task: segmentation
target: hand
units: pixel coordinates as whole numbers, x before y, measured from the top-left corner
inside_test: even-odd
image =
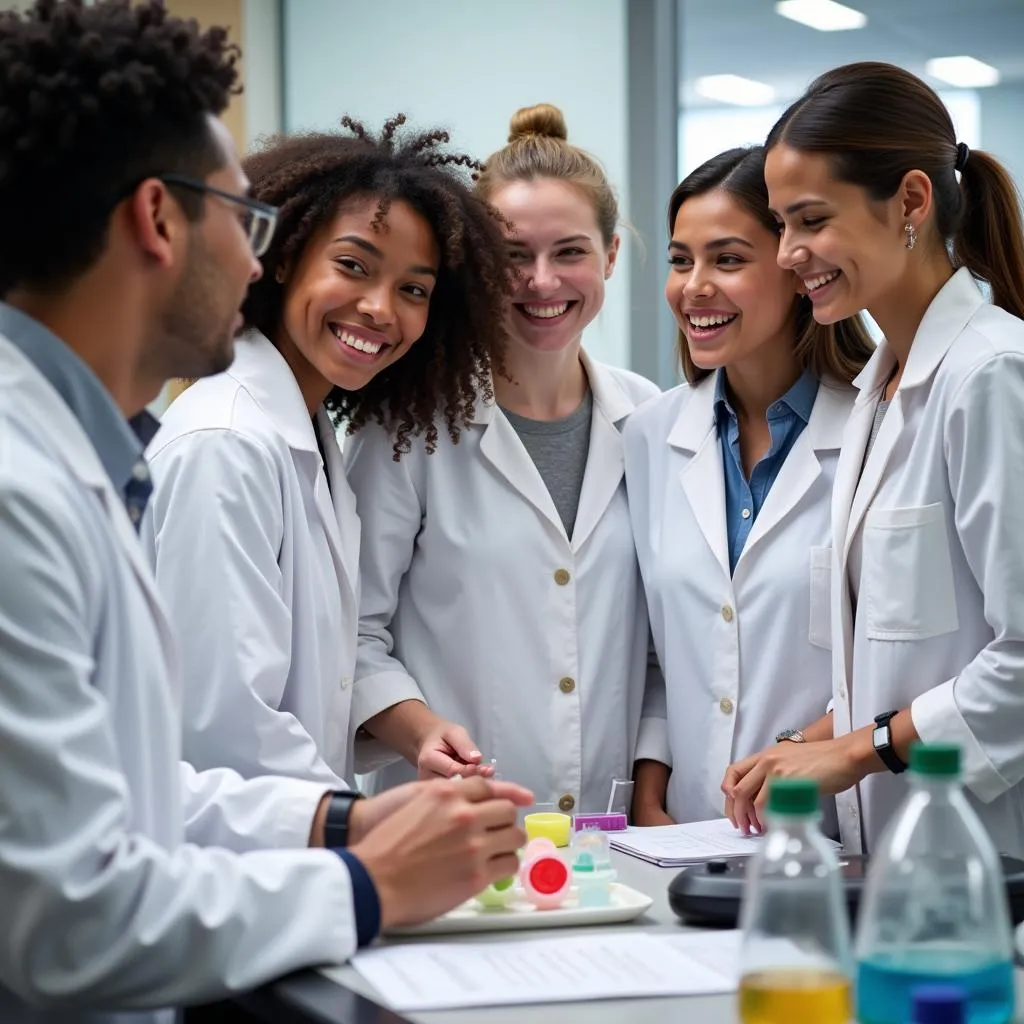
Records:
[[[865,730],[859,730],[835,739],[801,743],[785,741],[728,767],[721,787],[726,796],[725,814],[736,827],[745,834],[764,831],[764,808],[768,794],[767,780],[779,777],[811,778],[818,782],[821,795],[829,795],[844,791],[857,784],[865,775],[864,758],[871,755],[864,750]],[[870,749],[870,735],[868,731],[867,740]]]
[[[438,718],[434,725],[421,740],[417,756],[417,771],[420,779],[449,778],[457,774],[465,777],[479,775],[489,779],[494,773],[494,766],[481,764],[482,755],[464,728],[451,722]]]
[[[677,824],[662,807],[656,806],[634,807],[630,824],[635,826],[646,827],[652,826],[671,825]]]
[[[378,823],[350,850],[361,860],[374,881],[380,899],[382,928],[420,923],[453,909],[495,881],[515,874],[518,869],[518,850],[526,843],[525,833],[516,825],[516,808],[532,806],[534,794],[513,784],[476,778],[414,784],[416,791],[406,803]]]

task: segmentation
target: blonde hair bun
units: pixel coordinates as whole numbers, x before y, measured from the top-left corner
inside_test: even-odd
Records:
[[[512,117],[510,123],[509,143],[532,136],[539,136],[563,140],[567,140],[568,134],[564,116],[559,108],[551,104],[543,103],[518,109]]]

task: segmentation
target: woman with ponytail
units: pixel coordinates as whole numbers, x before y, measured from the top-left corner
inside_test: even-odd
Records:
[[[728,814],[743,828],[759,821],[764,779],[778,775],[812,776],[836,798],[845,849],[870,848],[907,790],[901,776],[915,740],[958,744],[968,796],[1001,851],[1024,854],[1024,548],[1020,526],[1024,487],[1024,246],[1019,200],[1009,176],[994,158],[958,142],[948,113],[936,94],[915,76],[887,64],[859,63],[827,72],[782,117],[767,138],[766,180],[771,205],[781,225],[780,264],[801,276],[818,322],[829,324],[867,308],[885,337],[856,383],[860,391],[843,440],[833,502],[833,719],[827,740],[774,747],[730,768],[725,780]],[[990,287],[988,302],[977,281]]]
[[[435,713],[461,723],[503,777],[532,785],[538,801],[554,803],[563,812],[605,810],[612,779],[626,777],[632,766],[648,663],[648,620],[626,505],[621,427],[636,405],[658,389],[633,373],[597,363],[581,347],[583,332],[599,313],[619,249],[616,197],[596,159],[569,142],[562,113],[548,104],[521,110],[513,118],[509,144],[488,159],[477,190],[503,217],[516,285],[504,314],[504,365],[493,374],[493,400],[480,400],[457,445],[441,437],[432,455],[419,443],[393,462],[387,434],[375,424],[363,424],[346,448],[347,474],[363,516],[362,589],[357,685],[397,700],[425,700]],[[410,777],[409,767],[396,763],[380,771],[376,786],[393,785]]]

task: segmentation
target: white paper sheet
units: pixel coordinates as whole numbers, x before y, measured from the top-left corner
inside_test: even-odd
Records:
[[[733,988],[738,988],[740,969],[740,954],[742,935],[741,930],[715,931],[709,930],[664,936],[664,938],[675,950],[684,954],[703,967],[713,971],[732,982]]]
[[[605,999],[726,993],[735,989],[735,981],[674,948],[664,936],[631,933],[472,944],[415,944],[376,948],[357,954],[351,964],[396,1011],[432,1010],[465,1007],[584,1001]]]
[[[759,836],[744,836],[725,818],[684,824],[641,828],[632,827],[623,832],[609,836],[611,848],[663,867],[673,867],[715,859],[752,855],[763,838]]]

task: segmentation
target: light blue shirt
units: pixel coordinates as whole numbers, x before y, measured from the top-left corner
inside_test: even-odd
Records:
[[[782,397],[770,405],[767,411],[767,420],[771,437],[770,448],[755,466],[748,480],[744,472],[739,442],[739,429],[737,417],[728,399],[725,370],[720,369],[717,374],[714,408],[725,479],[726,515],[730,570],[734,570],[756,518],[792,447],[809,421],[820,382],[807,370]]]
[[[142,412],[128,421],[94,373],[68,346],[42,324],[9,304],[0,302],[0,331],[36,368],[63,399],[77,419],[96,451],[115,489],[123,498],[131,521],[138,527],[152,491],[152,484],[143,451],[156,432],[159,423],[148,412]]]

